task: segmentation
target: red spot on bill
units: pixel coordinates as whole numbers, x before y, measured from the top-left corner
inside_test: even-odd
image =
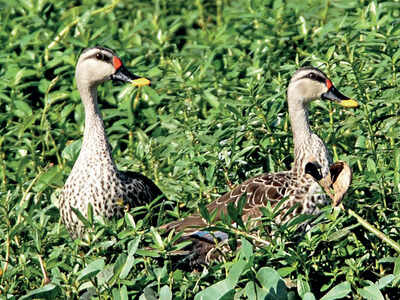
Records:
[[[328,79],[326,79],[326,85],[328,89],[328,90],[333,86],[332,82]]]
[[[120,59],[116,56],[114,56],[113,59],[113,64],[115,69],[118,70],[122,65],[122,63]]]

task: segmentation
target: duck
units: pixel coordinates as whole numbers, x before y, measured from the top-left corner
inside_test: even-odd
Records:
[[[273,207],[283,199],[286,199],[281,207],[282,211],[275,219],[277,224],[288,220],[299,214],[318,215],[321,207],[328,205],[330,197],[334,205],[338,205],[349,188],[351,181],[351,170],[347,163],[343,162],[334,163],[326,146],[319,136],[311,131],[308,116],[308,106],[310,102],[319,99],[327,101],[332,101],[346,108],[354,108],[358,106],[358,102],[342,94],[322,71],[313,67],[303,67],[293,73],[287,89],[288,110],[294,143],[294,162],[290,170],[273,173],[262,174],[245,181],[206,206],[208,214],[216,213],[213,223],[220,219],[222,215],[228,215],[228,206],[231,202],[237,206],[239,200],[244,194],[245,200],[242,218],[243,222],[250,220],[254,221],[262,217],[261,207],[269,205]],[[198,212],[183,219],[163,225],[161,229],[167,232],[174,231],[181,234],[179,241],[190,240],[192,244],[186,250],[180,251],[179,255],[190,255],[188,262],[191,267],[207,264],[216,256],[216,243],[224,243],[229,236],[221,232],[210,232],[201,229],[211,226]],[[324,191],[329,194],[326,198]]]
[[[81,149],[77,159],[59,195],[59,206],[61,219],[72,237],[76,238],[83,235],[85,228],[73,209],[78,210],[84,217],[88,217],[88,208],[90,204],[94,215],[106,218],[121,217],[126,209],[145,204],[159,198],[163,194],[156,184],[145,176],[137,172],[119,171],[112,157],[111,147],[109,143],[101,113],[99,109],[97,87],[107,81],[130,83],[138,87],[151,84],[148,79],[132,74],[123,64],[121,60],[112,49],[100,46],[83,49],[76,65],[75,76],[77,87],[84,107],[85,117],[85,125]]]

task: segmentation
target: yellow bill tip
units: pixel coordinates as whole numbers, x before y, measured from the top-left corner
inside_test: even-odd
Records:
[[[137,87],[148,86],[149,86],[151,82],[146,78],[140,78],[136,79],[132,81],[131,82],[132,85]]]
[[[359,106],[358,102],[356,100],[350,99],[346,99],[348,100],[343,100],[339,102],[340,105],[347,108],[355,108]]]

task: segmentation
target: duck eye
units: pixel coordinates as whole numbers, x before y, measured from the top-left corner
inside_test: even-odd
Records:
[[[309,79],[315,80],[316,79],[316,75],[313,73],[309,73],[308,76]]]
[[[105,59],[104,55],[101,53],[97,53],[96,56],[97,59],[100,60],[104,61]]]

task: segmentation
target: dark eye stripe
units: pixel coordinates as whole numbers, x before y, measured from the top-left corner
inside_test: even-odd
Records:
[[[100,53],[98,52],[91,56],[91,58],[95,58],[99,60],[101,60],[107,62],[111,62],[111,57],[106,54],[102,53]]]
[[[299,77],[299,81],[301,79],[308,78],[308,79],[320,82],[324,84],[326,84],[326,78],[323,77],[318,74],[311,72],[309,73],[304,76],[300,78]],[[309,75],[312,74],[311,76]]]

